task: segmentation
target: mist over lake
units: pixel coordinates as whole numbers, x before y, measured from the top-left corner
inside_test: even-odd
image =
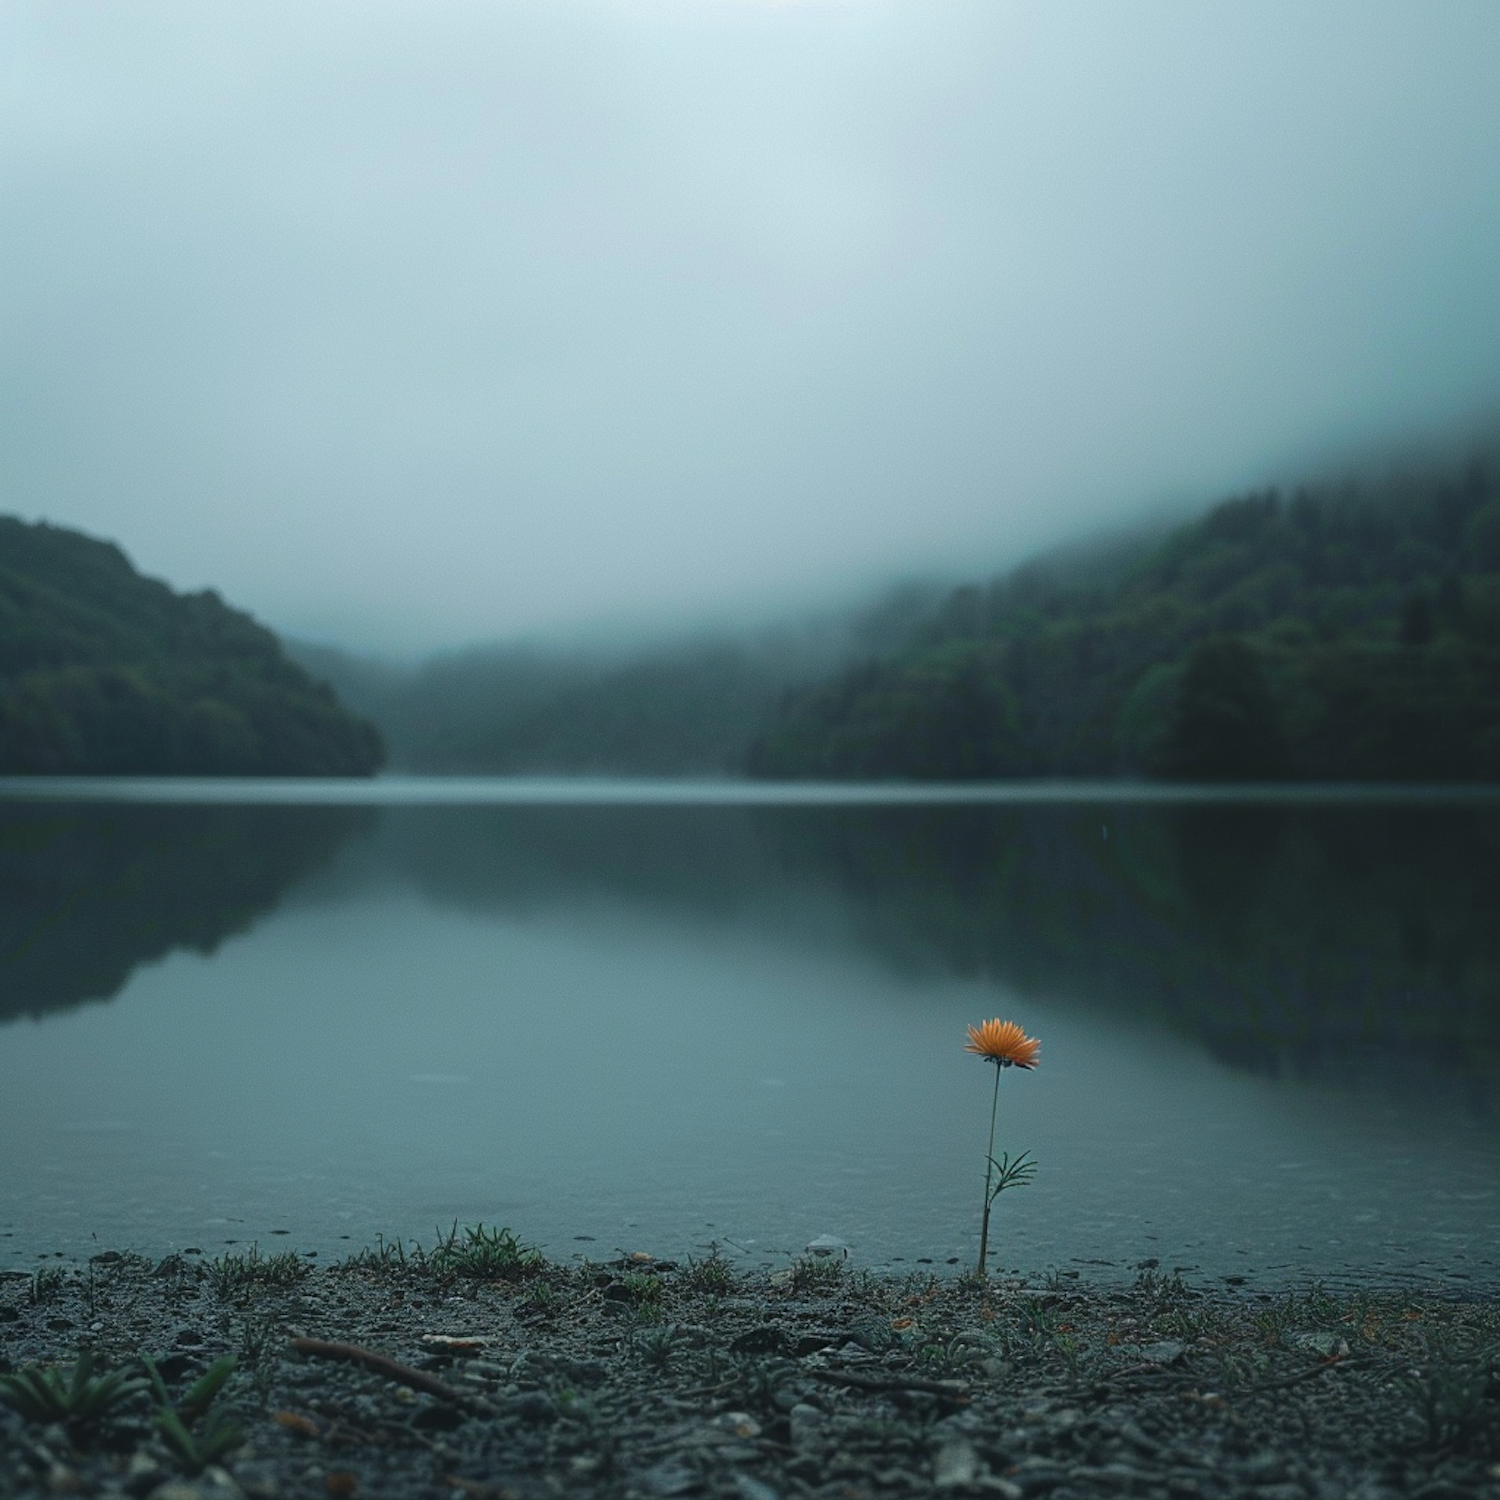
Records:
[[[843,1239],[863,1266],[973,1260],[989,1074],[962,1050],[965,1024],[999,1013],[1042,1037],[1042,1066],[1002,1080],[1001,1142],[1040,1158],[1036,1185],[1001,1200],[998,1263],[1126,1275],[1150,1258],[1201,1276],[1494,1285],[1500,1209],[1499,805],[1485,799],[1320,801],[973,800],[916,806],[891,792],[864,805],[643,805],[510,787],[497,804],[296,806],[216,785],[227,803],[10,799],[0,805],[4,927],[0,989],[0,1258],[24,1266],[39,1252],[283,1243],[327,1255],[380,1234],[426,1238],[453,1221],[506,1223],[558,1256],[620,1247],[680,1256],[717,1242],[754,1261],[784,1259],[820,1233]]]

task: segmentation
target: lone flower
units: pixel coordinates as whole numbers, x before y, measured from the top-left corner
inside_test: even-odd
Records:
[[[992,1019],[967,1028],[969,1037],[965,1050],[995,1064],[995,1081],[992,1102],[978,1268],[978,1275],[983,1278],[987,1273],[988,1234],[991,1211],[995,1198],[1006,1188],[1029,1184],[1037,1168],[1025,1151],[1013,1161],[1005,1154],[998,1160],[993,1156],[1000,1070],[1006,1066],[1032,1070],[1038,1065],[1040,1041],[1027,1036],[1022,1027],[1013,1022]]]
[[[965,1050],[995,1062],[999,1067],[1014,1066],[1032,1070],[1037,1064],[1040,1046],[1039,1040],[1027,1037],[1023,1029],[1014,1022],[991,1019],[976,1027],[971,1025],[967,1028],[969,1037]]]

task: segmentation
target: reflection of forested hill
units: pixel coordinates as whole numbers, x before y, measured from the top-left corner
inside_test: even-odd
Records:
[[[1169,1026],[1238,1069],[1401,1087],[1421,1079],[1500,1108],[1500,806],[1282,806],[614,807],[388,808],[86,806],[0,803],[0,1020],[116,994],[135,967],[180,947],[206,952],[253,920],[378,816],[381,832],[343,865],[345,890],[395,874],[443,905],[516,914],[613,905],[650,912],[678,936],[745,925],[781,941],[854,942],[899,969],[964,975],[1131,1023]]]
[[[369,810],[340,808],[178,807],[96,804],[84,805],[0,803],[0,1021],[113,997],[138,966],[181,948],[207,953],[270,909],[295,885],[374,819]]]
[[[1500,1103],[1500,811],[1471,808],[1195,806],[1173,808],[827,810],[808,816],[768,815],[790,868],[823,871],[861,910],[867,942],[903,962],[941,962],[961,974],[992,978],[1020,992],[1080,1001],[1121,1014],[1163,1019],[1236,1067],[1330,1077],[1371,1069],[1383,1080],[1416,1071]]]
[[[395,812],[387,825],[388,856],[441,902],[514,911],[612,900],[700,923],[743,922],[779,934],[849,935],[900,967],[991,979],[1016,991],[1173,1027],[1237,1068],[1342,1079],[1416,1072],[1500,1105],[1500,808],[1480,807],[1132,807],[762,808],[522,808]]]
[[[140,576],[117,546],[60,528],[0,516],[0,773],[287,775],[369,775],[382,761],[379,737],[371,726],[347,712],[328,689],[287,657],[275,635],[210,592],[180,596],[163,583]]]
[[[986,585],[957,589],[900,649],[876,656],[788,699],[748,756],[752,772],[766,776],[973,779],[1036,775],[1156,774],[1197,780],[1500,780],[1500,492],[1478,460],[1460,470],[1414,472],[1368,482],[1260,494],[1229,502],[1157,543],[1148,538],[1092,559],[1047,558]]]

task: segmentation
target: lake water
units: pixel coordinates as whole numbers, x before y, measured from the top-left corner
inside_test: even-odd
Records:
[[[327,1256],[395,1234],[425,1241],[451,1222],[505,1224],[558,1257],[639,1249],[677,1257],[716,1242],[754,1262],[777,1261],[830,1233],[865,1267],[969,1263],[975,1255],[992,1072],[962,1050],[967,1022],[1012,1017],[1043,1040],[1040,1069],[1002,1075],[999,1147],[1039,1159],[1036,1183],[1000,1199],[993,1237],[998,1265],[1125,1277],[1149,1259],[1199,1279],[1433,1281],[1457,1288],[1500,1285],[1500,801],[1437,796],[1244,795],[1226,800],[1082,788],[891,791],[393,780],[353,785],[11,783],[0,788],[0,1270],[103,1248],[297,1247]]]

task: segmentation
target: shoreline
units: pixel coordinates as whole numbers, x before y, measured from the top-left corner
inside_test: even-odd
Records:
[[[1315,1283],[1295,1293],[1189,1285],[1149,1267],[1125,1288],[1058,1273],[1031,1279],[858,1272],[836,1255],[803,1257],[782,1270],[745,1272],[716,1254],[675,1263],[638,1255],[570,1265],[547,1261],[506,1232],[476,1226],[422,1251],[382,1243],[325,1266],[291,1252],[160,1258],[104,1250],[82,1268],[0,1276],[0,1376],[56,1365],[67,1381],[86,1350],[94,1381],[112,1370],[137,1383],[106,1410],[56,1422],[0,1404],[0,1498],[81,1494],[135,1500],[289,1500],[326,1495],[391,1500],[530,1500],[544,1496],[870,1500],[903,1495],[1078,1496],[1251,1496],[1266,1500],[1500,1497],[1500,1298],[1393,1289],[1333,1293]],[[147,1387],[146,1354],[162,1383]]]

